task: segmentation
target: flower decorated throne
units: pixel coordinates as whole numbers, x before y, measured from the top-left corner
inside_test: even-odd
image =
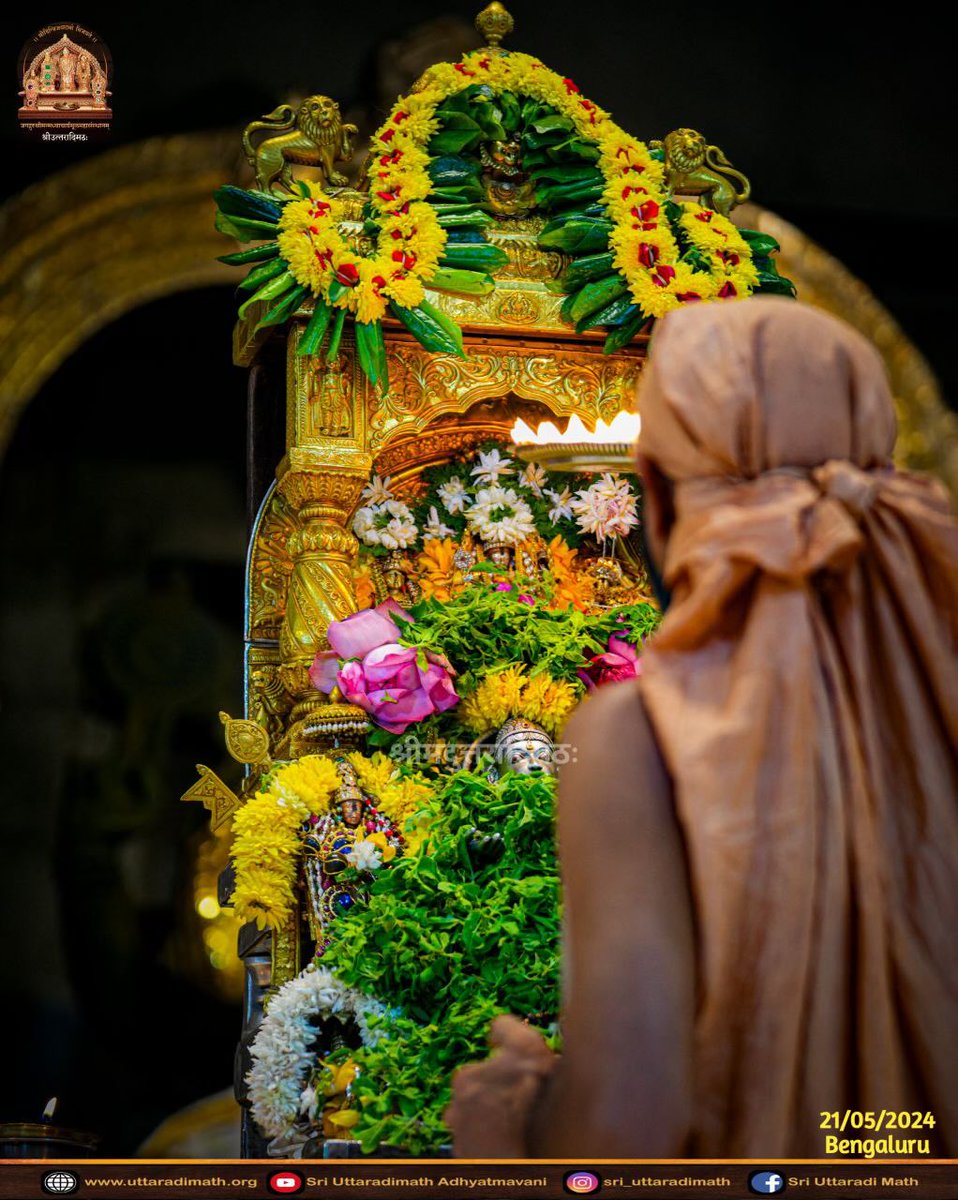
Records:
[[[246,611],[246,718],[262,727],[270,751],[252,764],[250,791],[263,764],[361,750],[379,731],[402,736],[412,721],[441,720],[458,701],[459,729],[492,742],[525,723],[554,738],[578,696],[605,674],[633,673],[645,596],[640,557],[633,539],[638,520],[636,483],[616,473],[626,450],[522,455],[510,432],[551,422],[557,448],[632,410],[653,321],[680,305],[794,290],[774,267],[772,238],[735,227],[727,211],[748,192],[747,181],[693,130],[647,145],[623,130],[573,82],[529,55],[501,47],[512,17],[495,2],[476,19],[486,47],[425,71],[373,136],[356,186],[333,186],[331,173],[281,172],[267,190],[224,186],[216,193],[218,228],[241,245],[223,260],[247,271],[234,345],[236,363],[251,367],[252,488],[258,505],[249,546]],[[298,978],[308,943],[302,886],[279,917],[240,939],[248,967],[245,1044],[252,1040],[264,994]],[[527,659],[504,665],[478,638],[492,628],[526,645]],[[387,639],[368,646],[351,623],[361,613],[378,613]],[[567,655],[573,626],[591,648],[581,671]],[[677,148],[700,145],[706,158],[690,165]],[[410,651],[409,614],[421,640]],[[406,699],[415,718],[398,720]],[[446,768],[470,766],[453,754]]]

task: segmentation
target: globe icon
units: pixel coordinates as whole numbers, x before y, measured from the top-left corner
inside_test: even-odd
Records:
[[[58,1170],[50,1172],[43,1177],[42,1182],[44,1190],[53,1195],[65,1195],[73,1192],[77,1187],[79,1182],[76,1176],[69,1171]]]

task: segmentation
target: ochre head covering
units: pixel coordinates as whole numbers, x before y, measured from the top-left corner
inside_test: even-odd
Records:
[[[958,528],[939,485],[890,467],[896,422],[881,359],[865,340],[840,321],[786,299],[756,299],[682,309],[658,327],[639,400],[643,426],[638,449],[674,483],[676,515],[662,569],[674,599],[645,657],[641,691],[670,775],[689,860],[698,929],[700,991],[695,1042],[696,1104],[692,1151],[703,1156],[823,1156],[822,1111],[929,1111],[938,1124],[917,1131],[843,1132],[843,1137],[930,1137],[932,1152],[958,1154],[958,1077],[951,1052],[958,1026]]]

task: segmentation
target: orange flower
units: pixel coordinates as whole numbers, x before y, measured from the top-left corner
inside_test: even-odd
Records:
[[[357,606],[359,610],[375,607],[377,601],[375,584],[371,573],[367,565],[357,569],[353,576],[354,589]]]
[[[461,591],[464,584],[463,573],[454,566],[454,558],[457,547],[450,537],[441,539],[429,539],[416,561],[419,571],[419,581],[424,598],[442,601],[451,599],[453,595]]]

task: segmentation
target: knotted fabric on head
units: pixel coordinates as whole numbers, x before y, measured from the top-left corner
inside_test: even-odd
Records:
[[[846,324],[788,300],[757,298],[737,303],[700,305],[674,312],[657,329],[640,396],[640,451],[674,484],[675,516],[662,568],[673,602],[644,658],[643,697],[670,774],[687,850],[697,918],[700,990],[695,1039],[696,1105],[692,1152],[712,1157],[822,1156],[826,1149],[823,1111],[929,1111],[938,1124],[899,1136],[930,1137],[932,1152],[958,1154],[958,1078],[952,1053],[958,1022],[958,526],[938,485],[890,466],[896,419],[878,353]]]

